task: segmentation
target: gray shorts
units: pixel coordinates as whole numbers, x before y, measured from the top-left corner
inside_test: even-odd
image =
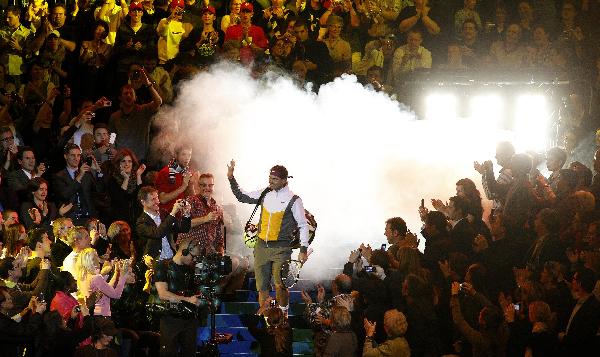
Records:
[[[271,287],[271,276],[273,279],[275,285],[281,285],[281,278],[280,274],[283,263],[291,259],[292,248],[288,247],[266,247],[262,242],[258,242],[254,249],[254,266],[257,291],[270,291]]]

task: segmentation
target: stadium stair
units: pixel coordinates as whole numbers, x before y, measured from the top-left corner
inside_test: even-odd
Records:
[[[222,302],[219,311],[216,316],[216,328],[217,332],[233,334],[233,340],[229,343],[218,346],[222,357],[260,357],[260,347],[249,331],[247,327],[251,317],[258,309],[258,294],[255,287],[255,281],[253,275],[249,272],[245,290],[238,290],[231,301]],[[302,316],[305,306],[301,297],[301,289],[313,290],[315,282],[301,279],[295,286],[290,289],[290,299],[289,320],[293,330],[293,350],[294,356],[313,356],[312,331]],[[210,326],[198,328],[197,342],[199,346],[210,338]],[[271,292],[272,297],[276,294]]]

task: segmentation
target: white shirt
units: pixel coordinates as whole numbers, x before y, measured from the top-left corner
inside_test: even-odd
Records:
[[[76,277],[76,269],[75,269],[77,258],[79,254],[78,252],[73,251],[67,255],[64,260],[61,269],[61,271],[68,271],[75,279]]]
[[[170,259],[174,256],[173,255],[172,249],[169,243],[167,236],[163,236],[161,242],[161,246],[162,246],[159,258],[159,262],[161,260]],[[144,211],[155,223],[157,227],[160,226],[161,222],[162,222],[159,214],[155,215],[147,211]]]
[[[285,211],[288,204],[294,195],[287,185],[278,191],[273,190],[268,192],[263,199],[262,206],[271,213]],[[308,247],[309,245],[309,229],[304,210],[303,203],[300,197],[298,197],[291,208],[292,213],[300,231],[300,242],[301,246]],[[240,188],[241,193],[253,198],[259,198],[263,190],[259,190],[247,193]]]

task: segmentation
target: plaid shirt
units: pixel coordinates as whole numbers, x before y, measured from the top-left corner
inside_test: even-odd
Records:
[[[224,237],[223,232],[224,224],[222,219],[219,220],[208,222],[192,228],[189,233],[182,233],[178,235],[178,245],[180,241],[189,237],[198,242],[201,248],[206,250],[206,254],[220,252],[224,246]],[[221,206],[220,207],[212,197],[209,201],[199,195],[194,195],[186,198],[192,207],[191,214],[192,219],[205,216],[211,212],[217,212],[221,218],[223,215],[223,210]]]

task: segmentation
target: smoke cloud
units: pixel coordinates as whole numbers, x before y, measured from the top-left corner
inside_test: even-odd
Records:
[[[224,204],[235,203],[241,224],[248,218],[253,206],[237,203],[229,189],[226,177],[227,163],[232,159],[236,160],[235,177],[245,190],[254,190],[266,188],[269,168],[276,164],[283,164],[294,178],[289,180],[290,188],[302,198],[306,208],[314,214],[318,223],[317,234],[312,246],[314,250],[302,273],[307,278],[331,278],[345,262],[351,249],[355,249],[363,242],[377,248],[386,241],[384,233],[385,219],[396,216],[404,217],[411,232],[420,232],[421,224],[417,211],[422,197],[431,210],[430,198],[445,200],[455,194],[455,181],[467,176],[480,185],[480,178],[473,168],[473,161],[491,159],[498,140],[511,139],[507,133],[496,130],[485,122],[452,119],[436,121],[417,120],[412,112],[383,94],[365,88],[352,76],[344,76],[322,87],[318,95],[298,86],[292,79],[275,73],[267,73],[263,79],[256,81],[246,69],[233,64],[221,63],[181,85],[179,97],[172,107],[163,108],[155,121],[162,129],[153,146],[158,153],[168,152],[173,145],[188,137],[194,144],[194,157],[200,170],[215,174],[216,198]],[[242,237],[229,235],[229,245],[239,242],[233,249],[245,256],[253,253],[242,245]],[[421,251],[425,241],[421,238]]]

